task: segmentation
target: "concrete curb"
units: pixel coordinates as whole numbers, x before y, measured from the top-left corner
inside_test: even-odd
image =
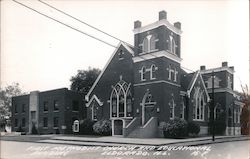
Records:
[[[215,138],[215,141],[212,141],[212,139],[203,139],[191,141],[181,141],[168,143],[160,144],[154,144],[136,143],[119,142],[113,141],[95,141],[83,140],[79,140],[73,139],[75,140],[69,139],[51,139],[54,141],[63,141],[74,142],[74,145],[86,145],[87,142],[88,144],[88,146],[101,146],[104,144],[112,145],[116,146],[120,144],[122,145],[126,145],[145,146],[165,146],[169,145],[174,146],[194,146],[203,145],[220,143],[229,142],[239,141],[250,140],[250,136],[240,136],[235,137],[221,137]]]
[[[230,142],[241,141],[246,140],[250,140],[250,136],[228,136],[216,137],[214,142],[213,140],[212,142],[212,138],[202,138],[200,139],[194,138],[194,140],[184,141],[179,141],[166,143],[158,144],[134,142],[110,141],[97,141],[80,139],[80,137],[75,137],[75,139],[72,139],[72,135],[70,139],[67,139],[67,136],[63,137],[64,136],[60,136],[60,138],[56,138],[59,136],[17,136],[16,139],[9,136],[5,139],[1,137],[1,140],[9,141],[28,142],[40,143],[57,144],[73,145],[84,146],[118,146],[122,145],[123,146],[130,146],[128,145],[137,146],[187,146],[191,146],[206,145],[219,143]],[[19,138],[22,137],[24,138]]]

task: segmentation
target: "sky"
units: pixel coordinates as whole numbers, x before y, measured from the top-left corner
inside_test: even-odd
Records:
[[[234,81],[236,90],[241,91],[240,83],[249,85],[249,4],[248,0],[158,0],[154,1],[146,0],[139,0],[135,1],[129,0],[122,1],[120,0],[102,1],[94,0],[90,1],[70,0],[46,0],[44,1],[91,25],[116,37],[133,45],[133,29],[134,21],[139,20],[142,22],[142,26],[152,23],[158,20],[158,12],[164,10],[167,12],[167,19],[171,23],[178,21],[182,23],[181,48],[182,66],[195,71],[199,69],[202,64],[209,68],[220,67],[222,62],[227,61],[229,66],[235,66],[235,74]],[[77,74],[77,70],[86,69],[89,67],[102,69],[115,49],[108,45],[87,36],[40,15],[18,4],[11,0],[1,0],[1,66],[0,75],[1,87],[3,87],[14,82],[18,82],[22,90],[26,92],[37,90],[41,91],[65,87],[69,88],[70,84],[70,78]],[[35,0],[16,0],[60,21],[101,39],[113,45],[117,45],[119,41],[111,38],[88,27],[62,14]]]

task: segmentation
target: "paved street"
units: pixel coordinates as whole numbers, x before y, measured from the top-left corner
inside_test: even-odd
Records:
[[[250,141],[243,141],[220,143],[214,144],[201,146],[189,147],[173,147],[169,146],[161,147],[136,147],[132,146],[124,147],[110,147],[88,146],[78,146],[72,145],[54,144],[31,142],[5,141],[1,141],[1,159],[52,159],[56,158],[71,159],[141,159],[139,158],[148,159],[175,159],[180,158],[191,159],[196,159],[200,158],[205,159],[249,159],[250,153]],[[158,151],[155,150],[158,149]]]

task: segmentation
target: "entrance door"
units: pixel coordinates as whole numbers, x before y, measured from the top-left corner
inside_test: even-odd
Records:
[[[156,102],[153,101],[153,98],[149,90],[148,89],[144,96],[142,102],[142,125],[146,124],[149,119],[154,116],[154,111],[156,103]]]
[[[114,135],[123,135],[123,121],[121,120],[114,120]]]
[[[145,119],[144,124],[146,124],[149,119],[153,116],[154,106],[155,105],[145,105]]]

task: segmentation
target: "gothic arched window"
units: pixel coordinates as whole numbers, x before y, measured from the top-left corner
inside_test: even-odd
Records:
[[[144,37],[143,44],[143,52],[149,52],[149,41],[147,36],[145,39]]]
[[[172,35],[171,37],[170,35],[169,40],[169,51],[174,54],[176,54],[175,41]]]
[[[124,117],[124,113],[125,109],[124,110],[125,104],[125,95],[123,90],[121,88],[119,94],[118,92],[119,96],[119,117]]]
[[[155,73],[158,68],[153,64],[152,66],[151,64],[150,75],[150,79],[153,80],[151,79],[156,79],[156,77]]]
[[[175,104],[176,106],[174,99],[173,99],[169,102],[170,110],[170,119],[174,119],[175,115]]]
[[[216,104],[215,108],[214,109],[214,119],[218,118],[219,117],[221,112],[221,108],[219,104]]]
[[[128,117],[132,116],[132,95],[130,89],[130,84],[127,84],[125,81],[121,80],[113,87],[113,89],[110,98],[110,103],[111,117]]]
[[[156,42],[159,40],[153,35],[148,35],[144,38],[143,42],[142,46],[143,44],[142,52],[145,53],[150,52],[156,50]]]
[[[126,102],[126,107],[127,115],[128,117],[132,116],[132,95],[130,89],[129,89],[127,93]]]
[[[139,72],[140,72],[141,80],[141,81],[145,81],[146,79],[146,67],[144,65]]]
[[[152,51],[156,49],[156,41],[157,41],[155,37],[156,36],[151,36],[150,41],[150,51]]]
[[[112,117],[117,117],[117,94],[115,89],[114,88],[111,96],[111,100],[112,102],[111,101],[112,113]]]
[[[205,102],[204,92],[200,90],[200,87],[196,87],[195,90],[193,102],[193,119],[196,120],[204,120],[204,116]]]
[[[92,108],[92,120],[97,120],[98,109],[98,105],[95,99],[92,103],[91,110]]]
[[[186,107],[184,101],[182,100],[184,100],[182,96],[181,109],[180,114],[180,118],[184,119],[185,117],[185,111]]]

